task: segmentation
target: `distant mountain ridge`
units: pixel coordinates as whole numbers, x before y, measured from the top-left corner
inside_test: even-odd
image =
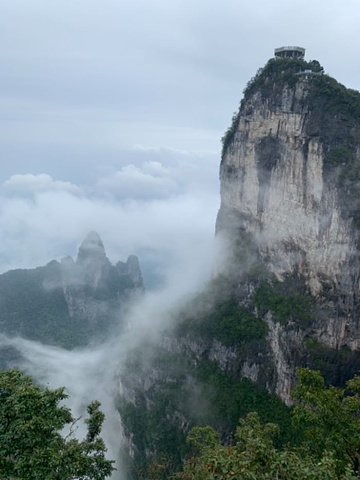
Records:
[[[85,345],[90,341],[99,341],[104,339],[111,328],[122,325],[124,310],[130,299],[137,295],[141,295],[144,289],[138,257],[130,255],[126,263],[119,261],[116,265],[112,265],[107,257],[102,240],[96,232],[90,232],[80,246],[76,260],[69,256],[64,258],[60,262],[53,260],[43,267],[13,270],[0,275],[0,332],[10,336],[17,336],[50,344],[54,344],[67,348]]]

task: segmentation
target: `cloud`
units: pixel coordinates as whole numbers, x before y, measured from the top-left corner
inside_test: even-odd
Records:
[[[45,264],[53,259],[60,259],[66,255],[76,256],[79,245],[89,231],[94,230],[100,234],[111,262],[125,260],[129,254],[137,254],[146,279],[164,280],[170,277],[172,272],[188,262],[193,262],[193,255],[206,258],[204,271],[193,271],[191,265],[187,267],[195,282],[200,278],[204,279],[211,269],[211,259],[215,220],[219,202],[218,168],[219,158],[216,152],[205,152],[180,151],[163,148],[148,148],[142,147],[123,151],[120,158],[115,158],[107,165],[94,158],[90,160],[88,165],[77,162],[82,186],[70,181],[62,181],[48,174],[11,175],[0,187],[0,273],[15,268],[31,268]],[[69,171],[65,163],[64,172]]]
[[[116,172],[111,176],[99,179],[97,183],[97,190],[112,194],[120,198],[140,198],[144,199],[151,198],[160,198],[172,196],[179,192],[179,186],[175,178],[172,178],[171,171],[163,167],[160,162],[151,161],[143,165],[143,168],[138,168],[132,164],[124,166],[121,170]]]
[[[219,2],[193,2],[176,0],[169,2],[121,1],[105,0],[101,6],[97,2],[84,0],[49,3],[38,0],[17,0],[1,4],[0,27],[3,35],[0,47],[1,90],[0,129],[0,154],[2,161],[0,180],[19,172],[46,172],[54,178],[62,178],[61,166],[66,164],[67,179],[77,182],[79,156],[81,164],[96,151],[96,157],[106,164],[114,154],[139,144],[152,148],[164,147],[187,151],[219,149],[221,136],[231,121],[232,112],[236,109],[246,83],[273,54],[273,48],[288,43],[302,45],[305,40],[302,26],[306,25],[307,58],[318,58],[329,72],[347,85],[358,88],[359,65],[351,59],[359,56],[360,45],[351,40],[356,37],[360,12],[356,0],[330,5],[323,0],[315,2],[296,0],[290,4],[280,0],[268,4],[230,1],[224,6]],[[250,45],[248,41],[255,30],[257,34]],[[59,155],[60,148],[66,151],[66,156]]]
[[[22,195],[33,194],[52,191],[64,191],[73,194],[77,194],[81,193],[81,189],[76,185],[69,182],[54,180],[50,175],[42,174],[35,175],[30,173],[28,174],[14,174],[0,186],[7,193]]]
[[[53,259],[59,259],[68,254],[75,256],[79,245],[89,231],[94,230],[100,234],[111,262],[125,260],[129,254],[138,254],[142,268],[152,275],[151,268],[166,281],[176,272],[185,269],[189,284],[197,285],[208,278],[212,265],[212,254],[215,219],[219,202],[217,188],[209,188],[207,183],[215,183],[206,175],[201,175],[201,165],[188,163],[165,166],[161,162],[149,161],[138,167],[131,165],[97,183],[96,187],[84,189],[82,194],[78,195],[79,188],[60,188],[64,182],[57,182],[46,175],[40,183],[39,178],[22,176],[17,180],[9,179],[7,185],[14,186],[11,195],[5,195],[8,189],[2,188],[0,215],[0,272],[13,268],[31,268],[45,264]],[[26,187],[32,192],[31,196],[22,195]],[[202,262],[203,268],[194,267]],[[194,176],[188,181],[189,172]],[[217,169],[212,172],[217,176]]]
[[[220,155],[220,138],[230,123],[233,111],[237,109],[245,84],[272,55],[274,47],[289,43],[302,45],[305,40],[302,25],[306,25],[307,58],[318,58],[329,72],[347,85],[358,88],[359,65],[351,59],[358,57],[360,45],[350,40],[356,37],[360,11],[355,0],[342,4],[331,5],[322,0],[315,5],[308,0],[289,3],[279,0],[266,5],[257,0],[251,3],[230,1],[224,6],[219,2],[195,2],[175,0],[168,3],[157,0],[150,3],[141,0],[117,2],[113,0],[105,0],[101,6],[92,0],[54,2],[18,0],[1,5],[0,26],[3,36],[0,46],[1,90],[0,127],[0,183],[18,173],[46,173],[54,179],[65,179],[73,184],[96,183],[113,195],[119,183],[129,197],[125,180],[143,187],[144,197],[158,196],[164,198],[170,191],[181,192],[184,184],[171,176],[157,175],[144,169],[142,156],[152,157],[168,167],[164,157],[195,157],[196,152],[205,152],[203,156]],[[130,171],[129,165],[140,168],[142,172]],[[248,40],[255,30],[257,34],[249,46]],[[199,170],[188,181],[197,181]],[[209,167],[204,161],[203,175]]]

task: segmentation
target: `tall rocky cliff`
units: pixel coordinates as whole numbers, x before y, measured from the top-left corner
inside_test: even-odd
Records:
[[[224,146],[220,171],[221,187],[221,206],[217,221],[217,233],[234,240],[234,230],[237,243],[245,236],[252,245],[267,277],[268,290],[276,284],[290,298],[292,288],[307,295],[309,319],[301,325],[295,320],[296,312],[289,310],[282,322],[277,321],[271,299],[263,302],[262,309],[269,327],[268,340],[272,350],[277,372],[276,392],[288,402],[296,368],[306,340],[318,341],[321,345],[337,350],[348,348],[356,352],[360,346],[359,306],[359,234],[360,196],[358,192],[360,177],[360,96],[358,92],[348,90],[323,72],[318,62],[307,63],[301,60],[273,59],[267,64],[248,85],[240,109],[224,139]],[[248,269],[240,261],[236,264],[239,271]],[[238,301],[246,303],[246,298],[240,296]]]
[[[221,204],[216,223],[216,231],[223,253],[216,263],[213,276],[204,291],[185,303],[180,313],[175,314],[174,327],[165,332],[156,346],[142,345],[119,374],[121,386],[118,407],[135,465],[144,468],[151,459],[169,458],[180,465],[186,449],[184,435],[192,425],[208,423],[218,429],[225,442],[234,430],[239,417],[250,411],[257,410],[263,420],[281,423],[287,442],[292,435],[289,412],[284,405],[292,405],[291,391],[296,381],[296,369],[301,366],[319,369],[329,383],[340,385],[360,369],[359,281],[360,173],[360,94],[343,86],[325,73],[318,61],[306,62],[300,59],[271,59],[247,85],[240,107],[223,139],[223,150],[220,170]]]

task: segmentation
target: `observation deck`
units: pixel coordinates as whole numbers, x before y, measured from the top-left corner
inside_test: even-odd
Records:
[[[304,48],[297,46],[282,46],[284,47],[275,48],[274,52],[275,58],[290,58],[303,59],[305,55],[305,48]]]

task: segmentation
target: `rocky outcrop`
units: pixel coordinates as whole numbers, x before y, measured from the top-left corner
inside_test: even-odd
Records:
[[[255,93],[245,104],[233,142],[228,148],[221,165],[221,216],[223,208],[233,208],[243,216],[245,229],[254,236],[263,257],[268,259],[268,264],[279,279],[296,268],[303,274],[313,294],[320,294],[324,277],[333,280],[338,287],[344,284],[344,274],[355,257],[357,236],[353,235],[351,219],[342,217],[338,190],[332,184],[328,185],[323,175],[324,157],[324,148],[319,136],[310,138],[306,128],[309,106],[306,100],[309,86],[307,80],[300,80],[292,89],[284,88],[281,97],[262,99],[260,92]]]
[[[164,350],[171,353],[185,356],[194,363],[201,361],[205,357],[210,360],[216,362],[222,370],[226,371],[230,370],[233,366],[234,359],[236,359],[236,349],[232,347],[227,347],[215,339],[209,340],[202,339],[201,341],[182,337],[177,339],[171,336],[163,336],[161,340],[160,345]]]
[[[100,237],[97,233],[92,231],[87,236],[82,243],[79,248],[77,259],[76,261],[77,271],[75,275],[77,275],[77,280],[82,283],[95,290],[102,287],[102,286],[110,274],[111,264],[106,255],[103,243]]]
[[[81,320],[85,320],[98,324],[114,316],[120,315],[123,304],[131,295],[143,293],[143,283],[138,258],[133,255],[129,256],[127,263],[119,262],[113,267],[106,255],[103,243],[99,235],[95,232],[90,232],[80,246],[76,262],[70,257],[62,258],[61,265],[63,289],[70,316]]]
[[[226,137],[220,171],[221,189],[221,206],[217,221],[217,235],[234,238],[234,231],[245,233],[265,271],[281,282],[296,278],[315,299],[316,306],[311,324],[299,329],[299,325],[292,325],[291,314],[287,322],[275,323],[270,310],[265,317],[269,325],[268,343],[271,347],[277,374],[275,391],[288,402],[304,339],[313,338],[330,348],[339,349],[345,346],[357,351],[360,347],[359,302],[359,235],[357,220],[360,214],[360,198],[356,193],[359,182],[360,146],[360,95],[353,97],[359,113],[347,105],[346,97],[350,103],[353,94],[326,75],[311,77],[295,76],[295,69],[306,68],[306,62],[290,60],[271,60],[248,87],[239,111]],[[239,295],[239,302],[246,302],[250,298]],[[239,273],[247,267],[238,262]],[[223,265],[223,272],[229,268]],[[250,367],[243,367],[245,373]]]
[[[126,263],[120,261],[116,264],[116,268],[120,276],[124,277],[128,276],[131,280],[133,284],[134,288],[140,289],[142,292],[144,288],[142,275],[138,258],[134,255],[130,255]]]
[[[137,296],[142,294],[144,289],[138,258],[131,255],[126,263],[119,262],[116,266],[112,266],[106,255],[102,240],[96,232],[90,232],[80,246],[76,260],[69,256],[62,259],[60,263],[54,260],[43,267],[31,270],[14,270],[0,276],[0,303],[2,307],[0,314],[0,332],[10,335],[15,335],[71,348],[75,346],[86,345],[89,341],[103,340],[111,328],[118,328],[122,325],[125,311],[130,301],[136,300]]]

